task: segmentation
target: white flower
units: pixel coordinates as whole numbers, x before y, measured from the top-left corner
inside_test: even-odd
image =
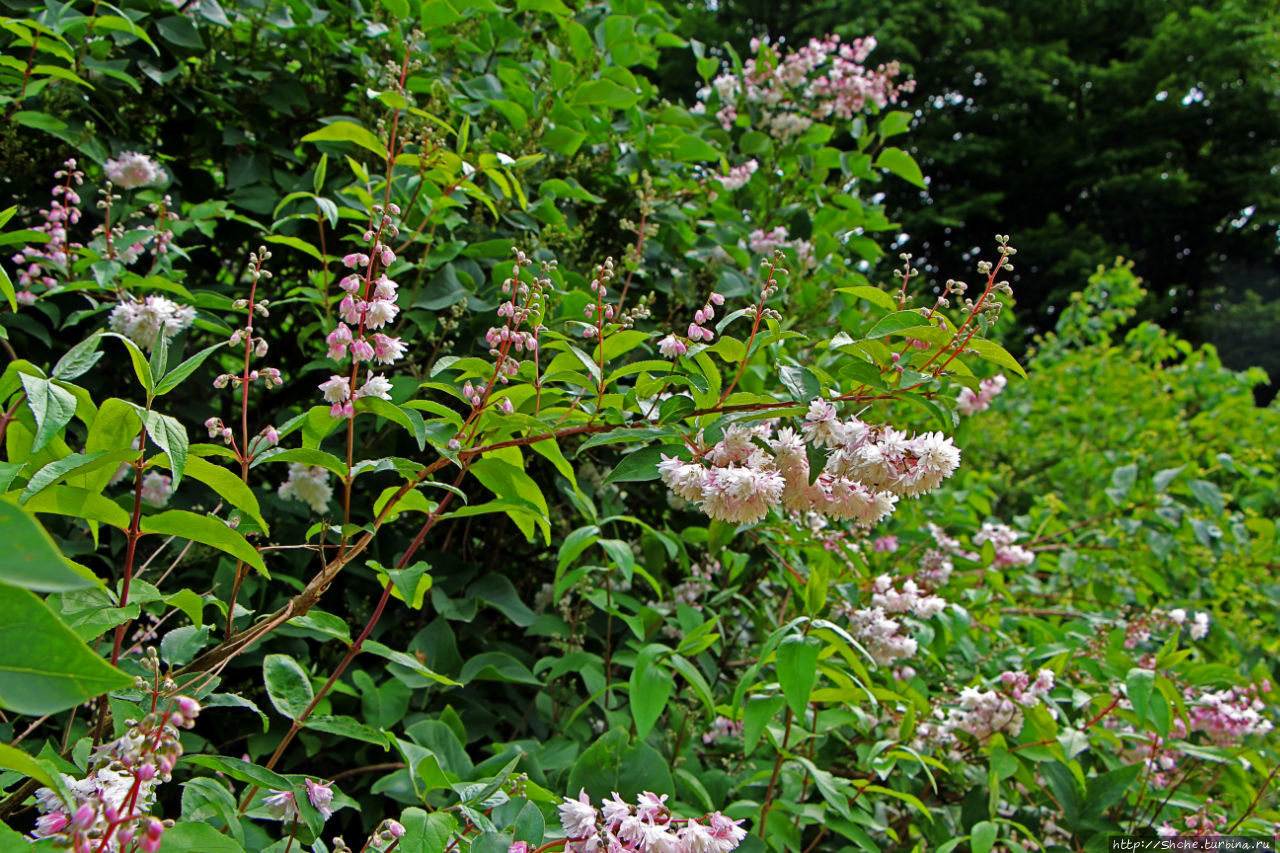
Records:
[[[339,403],[351,398],[350,381],[347,377],[332,374],[330,379],[317,387],[324,392],[325,401],[331,403]]]
[[[129,189],[163,183],[167,178],[165,171],[159,164],[146,155],[135,152],[124,152],[117,157],[110,159],[104,164],[104,171],[108,179],[114,184],[124,189]]]
[[[577,801],[566,797],[558,809],[563,829],[567,838],[572,839],[586,839],[596,833],[597,810],[591,805],[589,797],[583,788]]]
[[[310,467],[300,463],[291,463],[289,467],[289,476],[285,483],[279,486],[277,493],[282,499],[295,499],[309,504],[315,513],[321,513],[325,511],[332,496],[332,489],[329,483],[329,472],[320,466]]]
[[[365,397],[374,397],[386,400],[391,400],[390,392],[392,386],[389,380],[381,375],[371,375],[360,389],[355,394],[356,398]]]
[[[1197,612],[1193,619],[1193,623],[1189,630],[1190,638],[1197,640],[1205,638],[1209,630],[1209,614],[1202,612]]]

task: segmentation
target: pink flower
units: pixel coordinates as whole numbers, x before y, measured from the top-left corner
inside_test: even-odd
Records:
[[[378,333],[372,337],[375,360],[380,364],[389,365],[403,358],[406,347],[401,339]]]
[[[329,346],[329,358],[334,359],[340,359],[344,357],[348,346],[352,341],[352,335],[350,327],[340,322],[335,329],[325,338]]]
[[[659,342],[658,347],[660,352],[664,357],[671,358],[675,358],[684,355],[687,351],[688,347],[685,343],[674,335],[669,334]]]
[[[305,783],[309,800],[325,820],[334,813],[330,805],[334,794],[330,789],[332,782],[324,782],[318,783],[306,778]]]
[[[350,346],[352,357],[354,361],[358,363],[370,360],[375,356],[375,348],[365,339],[361,338],[353,341]]]

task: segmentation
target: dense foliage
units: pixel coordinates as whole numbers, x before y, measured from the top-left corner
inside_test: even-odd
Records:
[[[1056,319],[1052,315],[1097,263],[1122,253],[1155,288],[1142,312],[1195,341],[1214,343],[1236,369],[1256,364],[1280,374],[1280,352],[1261,330],[1273,328],[1280,297],[1280,181],[1272,153],[1280,141],[1280,17],[1269,0],[1216,0],[1210,3],[1157,0],[1083,0],[1071,3],[1012,0],[874,0],[862,3],[725,0],[713,5],[693,3],[681,32],[717,42],[728,27],[739,30],[735,43],[743,47],[752,35],[876,34],[883,48],[901,60],[920,85],[906,105],[914,114],[910,147],[930,180],[926,193],[888,186],[890,214],[902,221],[903,249],[921,256],[943,275],[974,257],[994,229],[1015,232],[1028,262],[1012,276],[1026,327],[1047,331]]]
[[[998,235],[971,280],[927,281],[910,258],[889,262],[884,191],[926,182],[902,142],[913,115],[895,108],[917,85],[873,39],[828,37],[797,45],[754,41],[745,55],[683,40],[672,12],[649,0],[619,0],[574,11],[557,0],[384,0],[380,5],[164,3],[22,5],[0,21],[1,138],[16,202],[3,211],[0,404],[0,738],[0,849],[103,851],[606,851],[1103,849],[1114,832],[1273,835],[1279,818],[1274,710],[1278,636],[1276,410],[1251,405],[1262,371],[1227,371],[1214,352],[1135,318],[1146,297],[1129,263],[1098,268],[1022,367],[999,342],[1019,241]],[[701,83],[688,103],[660,98],[656,69],[686,55]]]

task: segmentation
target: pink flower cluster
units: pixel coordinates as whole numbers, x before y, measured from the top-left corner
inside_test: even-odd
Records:
[[[183,752],[177,729],[191,728],[201,709],[198,701],[181,695],[171,701],[168,712],[153,711],[140,721],[129,721],[127,730],[120,738],[100,746],[92,758],[90,774],[82,781],[63,774],[63,779],[76,802],[66,804],[55,791],[43,787],[34,794],[40,813],[33,835],[36,839],[49,838],[75,853],[95,853],[136,848],[144,853],[156,853],[167,824],[148,814],[154,799],[154,785],[169,781],[173,769]]]
[[[717,176],[716,178],[726,191],[734,191],[748,183],[752,176],[760,168],[757,160],[753,158],[737,166],[732,167],[727,175]]]
[[[331,404],[330,415],[334,418],[349,418],[354,416],[353,401],[364,396],[390,400],[391,383],[382,374],[370,375],[355,389],[362,364],[370,362],[390,366],[404,357],[406,347],[401,339],[378,331],[393,321],[400,310],[396,303],[398,284],[378,269],[388,267],[396,261],[396,255],[386,241],[399,235],[392,218],[400,213],[399,207],[391,203],[384,212],[382,205],[374,205],[370,222],[362,238],[369,246],[369,253],[355,252],[345,255],[341,261],[347,269],[357,270],[339,280],[339,286],[345,293],[337,308],[342,319],[326,337],[329,358],[339,360],[350,357],[352,361],[349,375],[332,374],[329,380],[319,385],[325,401]]]
[[[364,846],[360,848],[360,853],[390,850],[397,846],[399,839],[403,838],[407,831],[404,825],[393,819],[386,819],[378,827],[370,837]],[[332,853],[355,853],[351,847],[340,837],[333,838]],[[511,849],[515,849],[517,845],[512,845]]]
[[[791,239],[787,227],[778,226],[768,231],[757,228],[748,237],[746,245],[755,253],[771,256],[777,249],[790,249],[795,252],[798,265],[803,268],[813,267],[816,262],[813,252],[813,247],[810,241],[799,239]]]
[[[104,171],[108,180],[122,189],[131,189],[164,183],[168,179],[165,170],[154,160],[148,156],[137,152],[126,151],[114,158],[108,159],[104,165]]]
[[[148,471],[143,478],[141,497],[142,501],[153,507],[162,507],[167,504],[173,492],[171,476],[154,471]]]
[[[990,407],[992,400],[1002,392],[1007,385],[1007,378],[1002,374],[998,374],[992,377],[981,380],[978,393],[967,387],[962,388],[956,400],[957,409],[962,415],[970,416],[986,410]]]
[[[1034,707],[1042,703],[1056,684],[1052,670],[1041,669],[1033,681],[1027,673],[1020,670],[1002,672],[998,678],[998,689],[982,690],[972,686],[961,689],[958,706],[950,707],[944,714],[940,709],[935,711],[938,722],[929,722],[921,725],[919,732],[923,739],[943,744],[956,743],[955,732],[966,732],[981,743],[998,733],[1015,736],[1021,731],[1024,721],[1022,709]]]
[[[69,242],[68,227],[80,222],[81,212],[78,207],[82,200],[74,188],[83,184],[85,174],[77,169],[77,161],[73,158],[65,161],[64,167],[56,172],[54,177],[64,182],[52,188],[50,208],[39,211],[45,221],[30,229],[45,234],[49,238],[46,243],[26,246],[10,260],[17,266],[17,285],[22,288],[16,295],[17,301],[24,305],[32,304],[37,297],[29,288],[39,283],[49,290],[57,285],[56,273],[64,274],[69,270],[73,249],[82,248],[81,244]]]
[[[1271,683],[1266,680],[1243,687],[1231,687],[1218,692],[1210,691],[1198,694],[1189,687],[1184,692],[1190,730],[1202,732],[1213,742],[1220,746],[1237,746],[1248,736],[1267,733],[1273,729],[1273,723],[1261,715],[1267,708],[1260,695],[1271,691]]]
[[[1014,530],[1005,524],[986,522],[972,538],[973,545],[980,546],[989,541],[993,543],[995,550],[992,568],[998,569],[1015,566],[1026,566],[1035,561],[1035,553],[1014,543],[1025,534]]]
[[[550,279],[551,264],[544,264],[541,276],[535,276],[532,283],[521,279],[520,268],[533,265],[533,260],[522,251],[516,248],[516,259],[513,264],[511,276],[503,281],[502,291],[508,298],[498,306],[497,316],[505,321],[504,325],[491,327],[484,338],[490,346],[489,355],[495,359],[497,380],[505,384],[518,373],[520,361],[516,354],[535,353],[539,347],[538,336],[545,327],[529,323],[542,311],[543,293],[553,285]],[[613,276],[613,259],[608,259],[598,272],[591,288],[597,297],[597,305],[588,305],[588,318],[599,312],[600,329],[606,319],[613,319],[613,306],[604,304],[608,282]]]
[[[617,793],[602,801],[601,809],[596,809],[584,789],[576,800],[567,797],[559,807],[561,823],[566,836],[565,853],[693,853],[728,853],[736,848],[747,834],[740,824],[717,811],[698,819],[675,819],[665,804],[667,796],[645,792],[639,795],[635,806],[628,805]]]
[[[713,448],[698,451],[699,461],[688,462],[664,455],[658,467],[661,478],[678,496],[701,504],[704,511],[713,518],[733,523],[749,523],[762,520],[774,506],[798,513],[814,512],[830,518],[848,520],[870,527],[891,513],[900,496],[916,497],[934,488],[957,470],[961,452],[942,433],[925,433],[912,436],[888,426],[871,426],[855,418],[840,422],[834,404],[815,399],[800,432],[786,426],[775,434],[768,423],[753,426],[731,425]],[[811,479],[806,442],[830,450],[822,473]],[[756,441],[760,440],[773,451],[767,453]]]
[[[300,818],[300,813],[293,790],[269,789],[267,796],[263,798],[263,804],[273,818],[289,823]],[[316,782],[310,779],[304,779],[309,802],[320,814],[323,820],[327,820],[334,812],[332,805],[333,793],[331,789],[332,782]]]
[[[816,121],[822,121],[832,117],[847,120],[871,106],[881,109],[914,89],[914,81],[894,82],[900,71],[897,61],[881,65],[873,70],[862,64],[877,44],[874,38],[857,39],[850,43],[841,43],[839,36],[830,35],[822,39],[812,39],[805,46],[789,53],[780,53],[766,39],[753,39],[752,46],[757,55],[744,63],[741,77],[732,73],[722,74],[713,80],[711,86],[698,91],[699,112],[705,112],[706,104],[714,91],[720,105],[716,115],[726,132],[736,123],[740,110],[755,108],[759,115],[758,123],[780,140],[799,135]]]
[[[735,721],[723,716],[717,716],[708,727],[708,731],[703,734],[702,739],[704,744],[711,744],[719,739],[742,736],[744,724],[741,720]]]

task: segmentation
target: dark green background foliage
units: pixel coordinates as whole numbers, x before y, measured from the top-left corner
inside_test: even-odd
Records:
[[[1280,291],[1280,175],[1274,167],[1280,141],[1280,16],[1271,0],[1223,0],[1206,3],[1158,0],[886,0],[802,3],[723,0],[712,10],[697,2],[685,11],[683,33],[714,43],[729,36],[740,52],[752,35],[784,36],[794,43],[832,31],[848,38],[874,34],[881,43],[872,60],[901,59],[917,80],[912,147],[930,181],[927,192],[890,187],[890,209],[910,239],[903,246],[945,277],[969,269],[989,234],[1002,230],[1017,235],[1025,259],[1016,274],[1019,313],[1028,329],[1051,329],[1054,311],[1098,261],[1121,255],[1131,259],[1154,293],[1142,312],[1198,342],[1216,343],[1226,362],[1237,369],[1262,364],[1274,379],[1280,372],[1276,336],[1254,332],[1274,327]],[[669,90],[687,94],[676,82],[688,77],[672,73]]]

